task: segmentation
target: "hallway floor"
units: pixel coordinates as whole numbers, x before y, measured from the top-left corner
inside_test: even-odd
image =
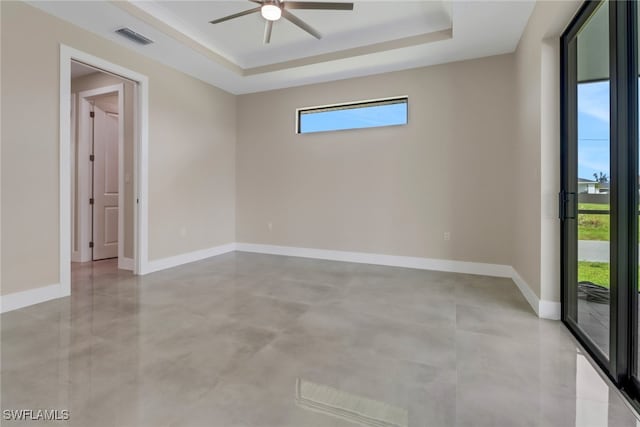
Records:
[[[53,425],[92,426],[213,426],[318,427],[366,425],[415,426],[637,426],[635,417],[616,392],[601,379],[560,322],[538,319],[510,279],[235,252],[141,277],[117,270],[115,259],[73,267],[72,296],[1,315],[1,385],[2,409],[67,409],[71,419]],[[2,426],[47,424],[3,421]]]

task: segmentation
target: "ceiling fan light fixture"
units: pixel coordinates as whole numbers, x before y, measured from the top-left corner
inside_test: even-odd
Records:
[[[282,14],[282,10],[279,6],[272,4],[264,4],[261,8],[261,14],[264,19],[271,21],[276,21],[281,18]]]

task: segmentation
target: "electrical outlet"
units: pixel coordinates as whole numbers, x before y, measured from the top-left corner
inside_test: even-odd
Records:
[[[184,226],[180,228],[180,236],[182,237],[186,237],[187,233],[187,230],[185,226]]]
[[[267,226],[270,232],[271,231],[273,230],[273,223],[271,222],[270,221],[267,225]]]
[[[443,237],[444,240],[446,241],[450,241],[451,235],[450,237],[450,232],[444,232]]]

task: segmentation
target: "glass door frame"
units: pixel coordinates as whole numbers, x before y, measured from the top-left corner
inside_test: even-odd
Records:
[[[604,353],[575,322],[577,311],[577,276],[578,244],[577,227],[578,205],[577,194],[578,124],[577,115],[577,35],[602,3],[598,1],[586,1],[561,37],[560,53],[561,75],[560,86],[561,106],[561,189],[559,200],[559,213],[561,221],[561,275],[562,321],[615,384],[634,398],[640,397],[640,381],[634,373],[638,371],[637,349],[638,299],[637,285],[638,253],[638,125],[637,2],[609,1],[610,121],[610,304],[609,358]]]

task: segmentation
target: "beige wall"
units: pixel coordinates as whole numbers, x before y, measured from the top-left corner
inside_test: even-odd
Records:
[[[85,91],[123,83],[124,95],[124,111],[119,113],[119,119],[124,121],[124,175],[131,178],[124,185],[125,192],[124,197],[124,257],[133,258],[134,225],[134,182],[133,178],[134,168],[134,94],[134,83],[105,73],[98,72],[72,79],[70,92],[78,94]],[[76,209],[75,221],[73,225],[77,242],[79,219],[76,201],[75,205]],[[79,120],[76,120],[76,129],[72,130],[78,135]],[[77,144],[76,145],[76,168],[77,172]],[[79,98],[75,102],[79,105]],[[80,108],[76,106],[76,113]],[[77,201],[77,191],[75,195]],[[76,138],[77,143],[80,139]],[[76,182],[78,177],[76,173]]]
[[[581,4],[576,1],[558,2],[537,2],[515,54],[516,72],[517,128],[514,143],[515,151],[514,156],[515,168],[514,181],[517,188],[527,190],[515,192],[513,209],[514,221],[513,266],[541,300],[560,301],[560,280],[559,221],[557,217],[557,196],[560,178],[559,145],[559,37]]]
[[[241,96],[238,101],[237,154],[237,241],[244,242],[505,264],[511,264],[513,170],[514,72],[512,54],[381,75]],[[296,108],[392,96],[409,95],[409,124],[405,126],[300,135],[294,133]],[[444,241],[443,232],[451,232],[451,241]]]
[[[152,260],[236,241],[483,262],[512,265],[541,299],[559,301],[558,224],[554,205],[559,182],[558,37],[580,4],[573,2],[538,2],[515,54],[236,97],[18,2],[1,2],[2,140],[1,176],[2,200],[2,295],[58,282],[58,79],[59,43],[63,43],[150,76],[149,253]],[[408,126],[303,135],[294,134],[295,109],[299,107],[409,94],[410,121]],[[451,241],[442,240],[445,231],[451,232]]]
[[[144,57],[20,2],[0,2],[1,11],[2,165],[1,213],[2,227],[2,295],[53,284],[59,282],[59,177],[58,164],[59,142],[59,44],[62,43],[149,76],[149,258],[153,260],[235,241],[235,99],[232,95]]]

